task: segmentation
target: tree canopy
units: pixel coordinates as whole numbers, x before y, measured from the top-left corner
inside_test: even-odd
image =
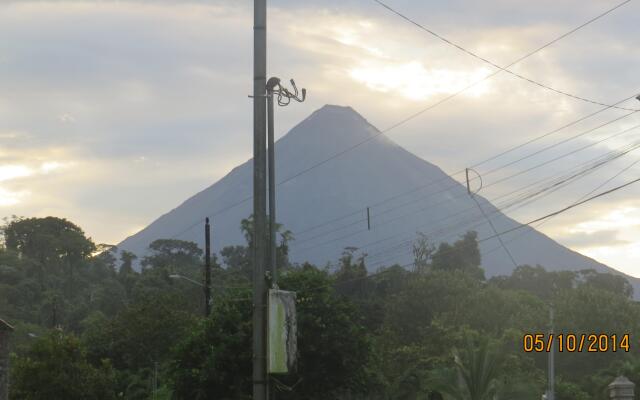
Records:
[[[549,271],[542,266],[518,266],[511,275],[485,279],[476,233],[470,232],[452,243],[437,243],[419,234],[412,248],[416,263],[413,269],[390,264],[370,273],[366,255],[348,247],[333,265],[292,264],[288,259],[289,233],[279,226],[279,287],[297,293],[298,351],[297,369],[289,375],[271,377],[270,386],[277,398],[284,400],[345,399],[468,399],[539,399],[545,389],[546,353],[528,353],[523,350],[523,335],[548,332],[550,308],[555,312],[556,333],[604,333],[622,335],[639,331],[640,305],[634,301],[631,285],[622,276],[589,270]],[[213,257],[212,288],[213,310],[209,318],[203,317],[203,253],[196,243],[174,239],[159,239],[150,244],[147,254],[136,255],[107,244],[95,245],[78,226],[62,218],[15,218],[3,227],[5,246],[0,249],[0,315],[16,327],[12,343],[13,363],[11,399],[35,399],[236,399],[251,398],[251,217],[242,222],[248,243],[226,247]],[[566,352],[556,354],[557,400],[601,400],[607,385],[622,372],[640,384],[640,359],[632,341],[630,351],[594,353]]]

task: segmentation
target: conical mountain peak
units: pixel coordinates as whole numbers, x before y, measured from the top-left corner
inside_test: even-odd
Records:
[[[307,118],[294,127],[283,139],[289,137],[303,140],[315,145],[319,141],[326,143],[338,141],[342,143],[347,142],[351,142],[379,134],[379,131],[357,112],[353,108],[346,106],[330,105],[326,105],[315,111]]]
[[[344,106],[329,104],[327,104],[312,113],[310,117],[329,118],[343,117],[344,118],[356,118],[362,121],[367,121],[359,113],[349,106]]]
[[[467,195],[466,189],[435,166],[395,144],[352,108],[334,105],[325,105],[311,114],[276,143],[277,214],[280,223],[293,232],[296,239],[289,245],[293,262],[311,262],[320,266],[338,260],[345,247],[356,247],[369,254],[367,266],[372,270],[395,263],[403,265],[412,262],[412,253],[405,249],[418,232],[426,232],[435,243],[454,240],[468,230],[477,230],[479,237],[489,237],[495,233]],[[217,236],[215,252],[226,246],[244,243],[244,236],[239,228],[241,220],[251,214],[252,176],[252,164],[249,160],[215,184],[194,196],[175,209],[159,218],[141,232],[125,240],[119,247],[144,257],[152,240],[170,237],[202,243],[201,231],[193,222],[215,214]],[[533,229],[520,239],[518,231],[503,235],[510,251],[520,264],[543,265],[551,270],[594,268],[599,271],[611,271],[608,267],[563,247]],[[503,253],[494,251],[502,246],[494,240],[481,242],[482,263],[488,276],[507,274],[513,270],[513,265]],[[499,212],[490,218],[498,231],[508,231],[520,224]],[[370,208],[370,226],[365,223],[364,213]],[[635,286],[640,288],[638,280],[631,279]]]

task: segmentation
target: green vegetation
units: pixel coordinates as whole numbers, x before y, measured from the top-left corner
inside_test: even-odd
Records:
[[[435,244],[421,234],[414,245],[415,267],[410,270],[391,265],[367,277],[366,256],[348,248],[336,265],[323,268],[307,264],[291,266],[287,257],[291,232],[282,232],[277,256],[281,266],[279,287],[297,292],[299,360],[294,374],[274,378],[271,385],[279,400],[312,399],[454,399],[477,400],[502,399],[539,399],[545,389],[546,353],[523,352],[523,334],[548,332],[549,306],[553,303],[557,333],[638,333],[640,306],[632,300],[632,288],[623,277],[590,271],[550,273],[540,266],[519,266],[511,276],[485,279],[474,231],[452,244]],[[4,247],[0,249],[0,316],[16,326],[12,347],[11,399],[28,399],[249,399],[251,391],[251,267],[249,246],[225,247],[213,261],[213,310],[210,318],[203,318],[203,289],[186,280],[171,278],[175,273],[201,282],[202,252],[195,243],[165,238],[151,243],[148,255],[139,260],[140,272],[136,272],[137,256],[111,246],[94,244],[79,227],[64,219],[48,218],[12,219],[3,227]],[[606,387],[620,372],[640,384],[640,358],[632,335],[631,352],[557,353],[557,400],[603,400]],[[241,224],[248,243],[252,243],[250,218]]]

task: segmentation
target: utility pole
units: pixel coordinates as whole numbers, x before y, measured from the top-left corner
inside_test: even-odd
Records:
[[[552,346],[548,355],[548,387],[546,400],[555,400],[555,366],[554,359],[555,351],[554,346]],[[552,304],[549,310],[550,323],[549,336],[549,340],[553,340],[551,338],[554,334],[554,312]]]
[[[277,260],[276,241],[276,218],[275,181],[275,158],[274,123],[274,101],[273,97],[275,88],[280,85],[280,78],[273,77],[268,80],[266,85],[267,99],[267,113],[268,127],[267,131],[268,143],[268,168],[269,220],[269,253],[271,280],[272,285],[277,285],[277,269],[276,264]]]
[[[277,272],[276,227],[277,223],[276,216],[276,205],[275,194],[276,190],[275,173],[275,153],[274,130],[274,96],[277,95],[278,105],[282,106],[286,106],[290,103],[292,99],[298,102],[304,102],[306,98],[306,89],[302,88],[300,95],[293,79],[289,80],[293,88],[293,92],[280,85],[280,79],[276,77],[272,77],[266,82],[268,126],[267,132],[268,142],[268,163],[269,183],[268,187],[269,197],[269,251],[268,249],[272,287],[277,287]]]
[[[266,128],[266,112],[265,108],[266,90],[266,22],[267,18],[266,0],[254,0],[254,45],[253,118],[253,212],[254,223],[253,236],[253,316],[252,320],[253,332],[252,342],[253,352],[253,400],[267,400],[268,382],[266,371],[266,293],[265,275],[266,249]]]
[[[205,317],[209,317],[211,310],[211,259],[210,236],[210,226],[209,219],[207,216],[205,224],[205,257],[204,284],[203,291],[204,289],[205,307],[204,306],[205,313]]]

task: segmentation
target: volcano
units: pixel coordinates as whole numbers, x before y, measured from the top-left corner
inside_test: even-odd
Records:
[[[509,274],[515,267],[511,257],[520,265],[542,265],[548,270],[571,270],[594,269],[600,272],[622,273],[569,249],[530,227],[514,230],[501,236],[510,254],[499,243],[493,232],[505,232],[521,225],[507,216],[483,198],[477,195],[476,200],[495,228],[492,228],[462,184],[446,175],[440,168],[414,155],[388,138],[350,107],[327,105],[316,111],[276,142],[277,204],[278,222],[293,233],[295,239],[290,244],[290,257],[293,262],[310,262],[320,266],[336,263],[345,248],[353,248],[358,253],[367,253],[367,265],[370,271],[396,263],[403,265],[410,264],[413,259],[411,244],[417,232],[424,232],[432,243],[455,241],[468,230],[475,230],[481,240],[482,266],[488,276]],[[203,223],[205,216],[213,216],[213,252],[229,245],[245,244],[239,222],[251,214],[252,202],[252,159],[231,171],[223,178],[156,220],[144,229],[120,243],[118,247],[143,257],[153,239],[173,238],[197,242],[203,247]],[[639,280],[627,276],[638,294]]]

